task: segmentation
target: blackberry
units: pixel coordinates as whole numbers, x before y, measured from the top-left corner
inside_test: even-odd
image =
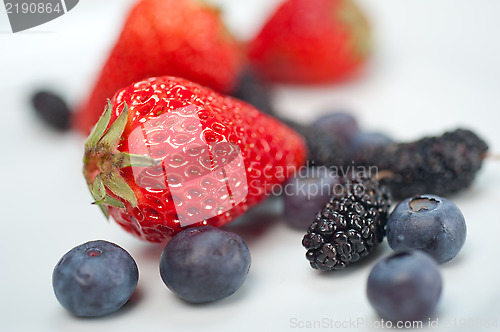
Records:
[[[425,137],[417,141],[410,143],[391,144],[380,149],[374,154],[374,164],[381,170],[387,170],[390,176],[380,179],[381,184],[386,185],[391,191],[394,198],[402,199],[416,195],[431,193],[440,196],[446,196],[469,187],[481,165],[489,146],[484,141],[471,131],[463,129],[459,129],[436,137]]]
[[[307,249],[306,257],[309,261],[312,268],[322,270],[339,270],[373,252],[374,248],[382,241],[385,235],[385,226],[391,201],[389,192],[374,179],[366,177],[359,177],[355,178],[343,178],[341,183],[334,188],[334,192],[328,203],[318,212],[302,241],[303,246]]]

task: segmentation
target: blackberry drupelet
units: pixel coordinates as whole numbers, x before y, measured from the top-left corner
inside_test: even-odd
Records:
[[[440,196],[445,196],[469,187],[481,165],[488,149],[487,144],[473,132],[465,129],[459,129],[436,137],[426,137],[411,143],[391,144],[378,150],[374,155],[374,164],[381,170],[387,170],[389,176],[380,179],[381,184],[386,185],[395,199],[403,199],[414,195],[431,193]]]
[[[334,193],[327,204],[318,212],[302,241],[303,246],[307,249],[306,257],[309,261],[312,268],[322,270],[340,270],[373,252],[374,248],[382,241],[385,235],[385,226],[391,201],[389,192],[374,179],[366,177],[361,178],[343,178],[342,183],[334,188]]]

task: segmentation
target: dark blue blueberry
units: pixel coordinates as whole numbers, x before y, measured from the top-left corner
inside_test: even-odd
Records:
[[[339,183],[339,177],[334,174],[326,167],[312,167],[304,168],[305,172],[299,172],[288,181],[284,187],[283,193],[284,199],[284,219],[290,225],[299,229],[307,230],[311,223],[315,220],[315,216],[328,201],[332,194],[335,185]]]
[[[381,318],[392,321],[421,321],[430,317],[438,304],[442,288],[442,278],[437,264],[430,256],[419,250],[413,250],[395,253],[377,262],[369,274],[367,285],[367,294],[369,301]]]
[[[456,205],[448,199],[433,195],[418,195],[404,200],[398,204],[390,216],[386,226],[387,238],[390,246],[395,250],[419,249],[431,255],[439,263],[447,262],[456,256],[464,244],[466,236],[466,226],[464,216]]]
[[[165,247],[160,258],[160,275],[167,287],[178,296],[186,301],[194,303],[201,303],[215,301],[226,297],[237,291],[245,281],[250,267],[251,257],[247,246],[241,237],[236,234],[210,226],[188,228],[174,236]]]
[[[350,148],[350,152],[354,159],[355,160],[359,159],[361,160],[365,160],[367,155],[371,155],[375,150],[379,148],[394,142],[393,139],[386,135],[378,132],[371,132],[359,131],[353,136]]]
[[[359,130],[358,124],[356,120],[350,113],[344,112],[339,111],[339,112],[330,113],[322,115],[313,122],[312,127],[327,131],[335,136],[338,141],[348,147]]]
[[[56,297],[63,307],[77,316],[102,316],[117,311],[128,301],[136,288],[138,280],[138,268],[133,258],[123,249],[115,244],[106,241],[98,240],[85,243],[72,249],[62,257],[53,271],[52,280]]]
[[[275,116],[275,112],[272,104],[272,100],[270,92],[270,87],[256,77],[250,70],[246,70],[241,76],[238,80],[236,88],[232,91],[231,95],[252,105],[264,113]]]
[[[47,91],[38,91],[32,96],[31,101],[36,112],[40,119],[46,124],[54,129],[62,131],[68,130],[70,128],[71,116],[71,112],[67,104],[63,98],[53,92]]]

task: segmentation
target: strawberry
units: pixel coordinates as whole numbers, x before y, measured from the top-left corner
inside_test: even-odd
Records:
[[[117,41],[102,69],[88,101],[77,110],[73,126],[87,135],[101,114],[103,105],[117,90],[134,82],[155,76],[168,75],[183,77],[227,94],[235,85],[244,65],[245,57],[240,45],[230,34],[220,19],[218,10],[198,0],[141,0],[132,9],[127,18]]]
[[[253,40],[248,44],[248,56],[253,69],[265,79],[278,82],[312,84],[344,79],[354,74],[359,67],[365,62],[370,49],[370,29],[366,19],[357,6],[350,0],[286,0],[273,14]]]
[[[85,144],[84,165],[83,173],[96,204],[126,230],[145,240],[153,242],[163,242],[186,227],[206,225],[221,226],[229,222],[263,199],[273,186],[281,184],[305,161],[305,144],[298,134],[277,120],[234,98],[222,95],[210,89],[181,78],[165,76],[141,81],[118,91],[106,107],[104,112]]]

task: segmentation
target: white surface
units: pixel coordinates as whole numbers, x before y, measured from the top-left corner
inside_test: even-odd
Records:
[[[37,86],[54,88],[74,103],[84,97],[117,33],[130,1],[82,0],[71,12],[49,23],[18,34],[11,34],[4,9],[0,7],[0,94],[2,127],[0,131],[1,157],[1,202],[0,332],[32,331],[210,331],[303,330],[292,321],[333,320],[333,324],[345,324],[342,330],[366,330],[363,324],[357,327],[348,323],[376,324],[380,322],[369,305],[365,293],[366,278],[376,259],[390,252],[385,241],[374,258],[340,272],[323,275],[309,268],[301,244],[302,232],[292,230],[262,207],[249,216],[247,221],[228,227],[243,236],[252,251],[252,267],[246,283],[235,295],[211,305],[191,306],[180,301],[163,285],[158,272],[158,259],[162,248],[135,239],[120,229],[114,222],[106,223],[97,207],[90,205],[90,198],[81,175],[82,138],[75,134],[59,135],[46,129],[33,117],[27,99]],[[376,31],[375,55],[362,79],[341,85],[317,87],[275,87],[275,104],[279,111],[304,121],[311,120],[324,106],[341,105],[353,111],[365,128],[384,131],[401,140],[416,138],[423,134],[439,134],[444,130],[464,126],[474,129],[487,140],[493,153],[500,153],[500,38],[499,1],[364,0],[360,2],[368,13]],[[444,279],[444,291],[436,314],[441,328],[455,330],[462,320],[477,322],[499,320],[500,268],[498,253],[500,182],[500,161],[486,161],[472,188],[452,198],[466,216],[468,231],[467,243],[457,258],[441,267]],[[139,296],[124,309],[113,315],[98,319],[78,319],[68,314],[55,299],[51,284],[52,269],[63,254],[74,246],[92,239],[106,239],[123,246],[136,260],[140,268]],[[242,38],[250,37],[279,0],[213,1],[225,7],[225,17],[231,29]]]

